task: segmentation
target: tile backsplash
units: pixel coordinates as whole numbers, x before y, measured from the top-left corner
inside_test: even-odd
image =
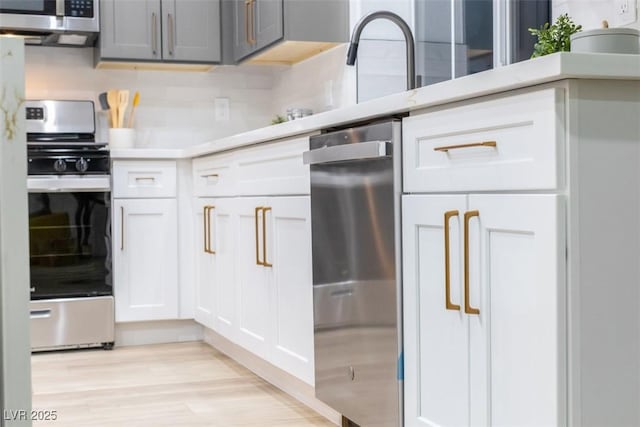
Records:
[[[140,102],[136,112],[137,147],[180,148],[270,125],[272,119],[278,114],[283,115],[287,108],[304,107],[319,112],[355,103],[355,70],[344,65],[346,46],[341,46],[292,66],[267,66],[249,65],[216,67],[208,72],[192,72],[94,69],[93,50],[86,48],[60,48],[26,47],[26,94],[28,99],[88,99],[96,102],[98,138],[107,140],[107,114],[99,110],[98,94],[109,89],[129,89],[132,97],[136,90],[140,92]],[[229,121],[216,121],[215,98],[228,98],[230,107]]]

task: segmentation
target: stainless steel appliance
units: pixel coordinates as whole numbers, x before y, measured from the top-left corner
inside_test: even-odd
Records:
[[[112,287],[110,210],[111,206],[109,153],[106,144],[95,142],[95,116],[93,103],[89,101],[26,101],[27,128],[29,229],[31,292],[31,339],[33,351],[90,346],[112,347],[114,339],[114,304]]]
[[[398,426],[402,423],[402,393],[400,243],[400,159],[401,123],[398,119],[366,126],[342,130],[311,137],[310,150],[303,155],[305,163],[310,164],[311,186],[315,365],[315,395],[354,423],[367,427]]]
[[[98,0],[0,0],[0,34],[11,34],[24,37],[26,44],[40,45],[89,46],[93,45],[99,31],[99,5]]]

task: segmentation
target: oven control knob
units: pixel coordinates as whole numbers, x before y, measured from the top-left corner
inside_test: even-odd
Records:
[[[87,171],[88,169],[88,162],[86,159],[82,158],[78,159],[80,160],[77,160],[75,165],[78,172],[83,173]]]
[[[67,166],[66,162],[62,159],[58,159],[54,162],[53,167],[56,172],[63,172],[66,170]]]

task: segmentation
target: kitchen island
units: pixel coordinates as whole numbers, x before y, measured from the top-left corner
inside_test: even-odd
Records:
[[[213,141],[182,150],[113,150],[114,164],[143,168],[156,162],[170,163],[177,169],[178,227],[180,276],[175,291],[180,297],[179,318],[194,318],[206,327],[205,340],[232,352],[244,350],[307,385],[302,397],[313,405],[313,365],[308,212],[309,176],[300,159],[310,136],[324,129],[396,115],[403,118],[403,189],[404,395],[405,425],[640,425],[640,374],[640,132],[640,56],[560,53]],[[245,277],[253,238],[260,239],[253,207],[274,206],[273,216],[263,216],[262,239],[284,233],[296,241],[296,258],[275,259],[273,271],[260,268]],[[277,268],[294,264],[293,282],[281,281]],[[268,254],[282,254],[276,239]],[[300,309],[283,316],[282,308],[294,305]],[[258,298],[242,299],[255,290]],[[230,241],[238,247],[224,249]]]

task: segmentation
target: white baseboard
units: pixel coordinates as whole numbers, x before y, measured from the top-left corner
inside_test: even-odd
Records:
[[[213,347],[230,357],[270,383],[279,388],[323,416],[336,425],[341,425],[342,418],[340,414],[315,397],[314,388],[310,385],[269,363],[208,328],[204,328],[204,341]]]
[[[169,320],[165,321],[132,322],[120,323],[116,323],[115,330],[115,346],[128,346],[154,344],[193,341],[199,341],[203,340],[203,327],[192,320]]]

